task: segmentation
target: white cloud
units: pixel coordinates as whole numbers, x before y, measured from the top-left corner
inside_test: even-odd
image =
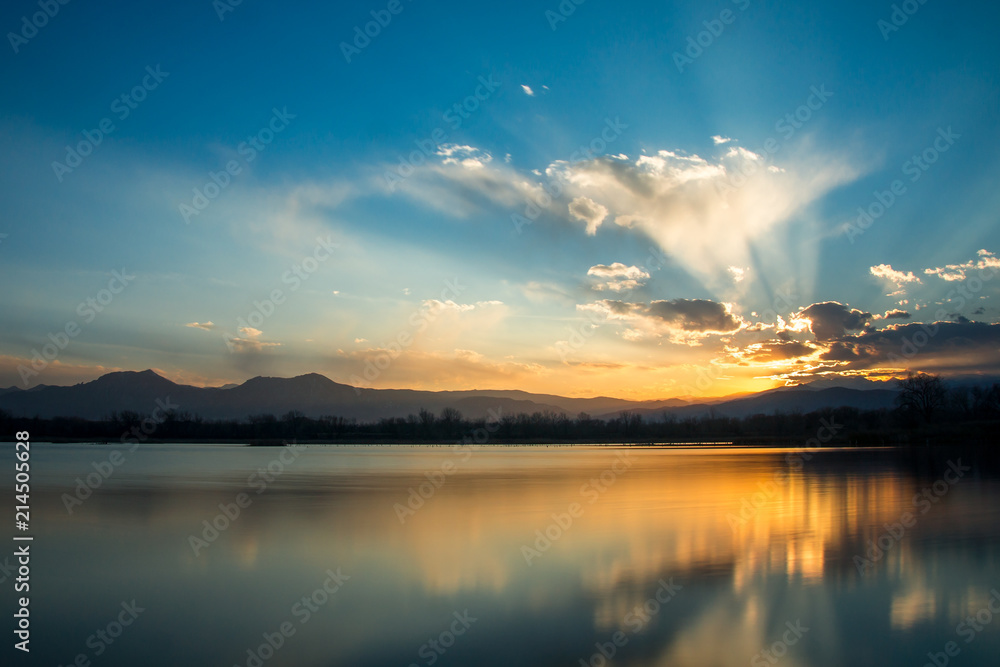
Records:
[[[201,329],[207,331],[212,331],[216,326],[213,322],[209,321],[208,322],[202,323],[196,322],[186,323],[185,326],[188,327]]]
[[[586,223],[586,233],[592,236],[596,235],[596,230],[602,223],[607,216],[608,212],[607,208],[587,197],[577,197],[570,202],[568,207],[569,213],[578,220]]]
[[[226,336],[226,343],[230,350],[236,353],[257,353],[262,352],[269,348],[279,347],[283,344],[276,342],[264,342],[259,340],[263,333],[261,330],[251,327],[242,327],[237,330],[243,337]]]
[[[611,278],[614,277],[620,277],[632,279],[645,278],[649,278],[649,274],[644,270],[636,266],[627,266],[621,262],[616,262],[610,265],[605,265],[601,264],[590,267],[588,271],[588,275]]]
[[[921,284],[921,280],[911,272],[904,272],[895,270],[888,264],[882,264],[870,267],[870,271],[873,276],[885,279],[890,281],[895,285],[896,290],[887,294],[887,296],[893,297],[906,294],[903,286],[908,283],[912,283]]]
[[[732,141],[732,138],[720,135],[715,135],[711,137],[715,145],[719,145],[727,143]]]
[[[558,183],[567,198],[579,197],[600,201],[615,223],[650,237],[688,271],[710,285],[731,266],[750,266],[754,260],[751,249],[762,236],[772,235],[784,223],[833,188],[856,178],[857,172],[832,155],[798,159],[786,153],[789,164],[785,171],[777,174],[761,167],[761,157],[744,149],[734,149],[716,161],[664,150],[629,161],[606,157],[572,163],[557,160],[545,170],[550,180]],[[795,249],[771,243],[772,253],[795,253]],[[739,188],[736,175],[745,171],[751,174]],[[597,222],[590,222],[586,233],[593,235]],[[775,262],[787,258],[775,256]]]
[[[435,299],[430,299],[422,302],[423,307],[428,310],[431,314],[436,314],[447,311],[464,312],[474,310],[476,306],[473,304],[460,304],[451,300],[443,301]]]
[[[492,161],[492,155],[486,151],[467,145],[447,144],[440,146],[437,152],[438,155],[444,157],[443,164],[448,165],[458,165],[470,169],[478,169],[482,168]]]
[[[888,264],[881,264],[879,265],[870,267],[870,271],[873,276],[887,279],[899,286],[906,283],[921,283],[921,280],[911,272],[904,272],[895,270]]]
[[[735,283],[738,283],[743,281],[745,277],[745,274],[748,269],[734,266],[730,266],[726,269],[732,276]]]
[[[759,154],[742,147],[731,147],[726,154],[726,157],[731,158],[741,158],[746,160],[750,160],[755,162],[763,159],[763,157]]]
[[[521,84],[521,87],[524,93],[529,96],[535,96],[535,94],[531,87],[527,85]]]
[[[793,262],[794,256],[814,254],[813,245],[789,234],[787,244],[774,241],[793,218],[799,224],[819,224],[800,213],[835,187],[854,180],[860,173],[842,157],[819,151],[804,141],[783,151],[781,171],[769,170],[762,157],[745,149],[727,148],[723,155],[709,159],[666,149],[632,158],[622,154],[574,161],[557,160],[538,173],[520,171],[501,161],[479,163],[481,168],[458,168],[458,153],[442,154],[448,164],[426,164],[398,187],[410,195],[447,214],[466,218],[484,211],[485,203],[510,212],[530,212],[533,222],[554,216],[570,222],[584,222],[583,231],[592,237],[607,218],[648,238],[686,270],[708,286],[717,284],[729,266],[746,267],[762,260],[751,251],[766,235],[769,239],[765,267]]]
[[[973,270],[993,269],[1000,268],[1000,259],[993,253],[984,249],[980,249],[977,253],[979,260],[970,260],[961,264],[950,264],[943,267],[929,268],[924,270],[925,275],[936,275],[947,281],[962,281],[966,279],[968,271]]]
[[[617,292],[636,288],[642,285],[651,276],[648,272],[636,266],[627,266],[622,263],[617,262],[610,265],[599,264],[591,267],[588,271],[588,275],[608,279],[592,286],[594,290],[599,291],[609,290]]]

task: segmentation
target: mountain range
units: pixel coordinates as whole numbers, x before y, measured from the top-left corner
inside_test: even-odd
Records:
[[[505,415],[548,411],[573,417],[584,412],[594,418],[615,418],[623,411],[630,411],[653,420],[671,413],[679,418],[708,414],[735,417],[777,412],[810,412],[824,408],[846,406],[869,409],[893,407],[897,390],[882,388],[888,385],[859,379],[853,386],[832,386],[820,382],[719,399],[634,401],[609,397],[575,398],[513,390],[424,391],[420,390],[355,388],[314,373],[291,378],[255,377],[241,384],[222,387],[199,387],[174,383],[151,370],[109,373],[95,380],[71,386],[40,385],[27,390],[14,387],[0,389],[0,408],[19,418],[75,417],[96,420],[127,409],[149,415],[162,401],[176,406],[176,410],[211,419],[240,419],[259,414],[282,415],[294,409],[312,418],[328,415],[368,421],[386,417],[405,417],[425,409],[438,414],[445,408],[458,409],[465,418],[483,418],[492,413]]]

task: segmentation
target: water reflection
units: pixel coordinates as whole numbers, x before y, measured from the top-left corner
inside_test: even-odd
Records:
[[[913,498],[943,476],[948,456],[880,451],[823,452],[795,467],[783,450],[622,450],[607,448],[484,448],[467,457],[449,448],[308,448],[258,493],[247,478],[273,461],[279,450],[211,447],[142,447],[70,515],[60,498],[99,456],[93,448],[65,446],[33,452],[37,482],[47,490],[35,498],[38,653],[53,664],[67,664],[80,652],[101,664],[255,664],[252,652],[287,620],[295,630],[263,665],[595,665],[612,653],[614,665],[921,665],[950,640],[961,644],[962,664],[990,664],[1000,645],[1000,621],[983,626],[970,643],[955,633],[960,622],[988,606],[991,589],[998,588],[999,486],[988,465],[978,463],[922,514]],[[99,657],[87,645],[87,638],[133,597],[148,611]],[[302,623],[294,605],[313,594],[337,567],[350,578]],[[909,511],[916,519],[862,573],[854,557],[863,557]],[[250,503],[211,541],[205,527],[243,492]],[[448,636],[456,617],[467,612],[474,620],[461,635]],[[195,555],[192,535],[207,542]]]

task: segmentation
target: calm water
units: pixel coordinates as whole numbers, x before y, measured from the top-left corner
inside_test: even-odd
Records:
[[[32,451],[31,661],[22,664],[69,665],[81,655],[93,665],[506,666],[592,665],[705,667],[710,665],[873,666],[938,664],[995,665],[1000,652],[999,617],[1000,559],[1000,482],[985,464],[965,455],[876,451],[822,452],[806,460],[793,450],[642,450],[605,447],[491,448],[459,452],[449,447],[310,447],[300,450],[191,445],[145,446],[128,453],[106,480],[96,475],[115,447],[37,444]],[[65,504],[88,473],[101,485],[69,512]],[[1,573],[6,609],[14,609],[10,577]],[[13,470],[12,446],[2,446],[2,469]],[[4,496],[11,500],[12,474],[4,472]],[[869,541],[882,542],[884,553],[872,553]]]

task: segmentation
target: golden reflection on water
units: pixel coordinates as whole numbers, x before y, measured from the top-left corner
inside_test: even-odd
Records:
[[[302,465],[259,496],[213,544],[196,557],[183,539],[242,489],[238,482],[207,494],[164,492],[143,504],[122,503],[111,493],[93,500],[86,517],[97,525],[122,523],[122,513],[133,513],[172,538],[158,553],[192,576],[205,576],[221,567],[270,577],[276,562],[306,573],[336,566],[419,607],[419,600],[450,600],[459,609],[471,598],[531,615],[556,617],[581,608],[590,609],[590,633],[600,641],[618,630],[635,637],[663,636],[644,651],[621,655],[615,665],[743,665],[782,634],[783,623],[801,618],[810,629],[808,644],[825,647],[823,661],[807,662],[804,651],[790,651],[782,665],[838,664],[845,619],[837,598],[870,588],[886,633],[912,631],[935,621],[947,628],[985,604],[989,589],[963,579],[963,573],[941,565],[942,552],[928,549],[927,534],[952,538],[996,530],[968,484],[959,483],[863,574],[853,560],[914,505],[913,498],[929,481],[875,459],[870,466],[813,460],[790,466],[786,450],[717,451],[578,448],[571,451],[522,449],[479,450],[432,490],[426,475],[457,456],[445,448],[344,468],[346,452],[312,451],[302,457]],[[634,615],[666,579],[684,586],[669,610],[636,633]],[[351,639],[358,651],[378,637],[359,628]],[[584,659],[592,652],[594,642],[584,637],[579,652]],[[564,527],[573,504],[580,505],[571,525]]]

